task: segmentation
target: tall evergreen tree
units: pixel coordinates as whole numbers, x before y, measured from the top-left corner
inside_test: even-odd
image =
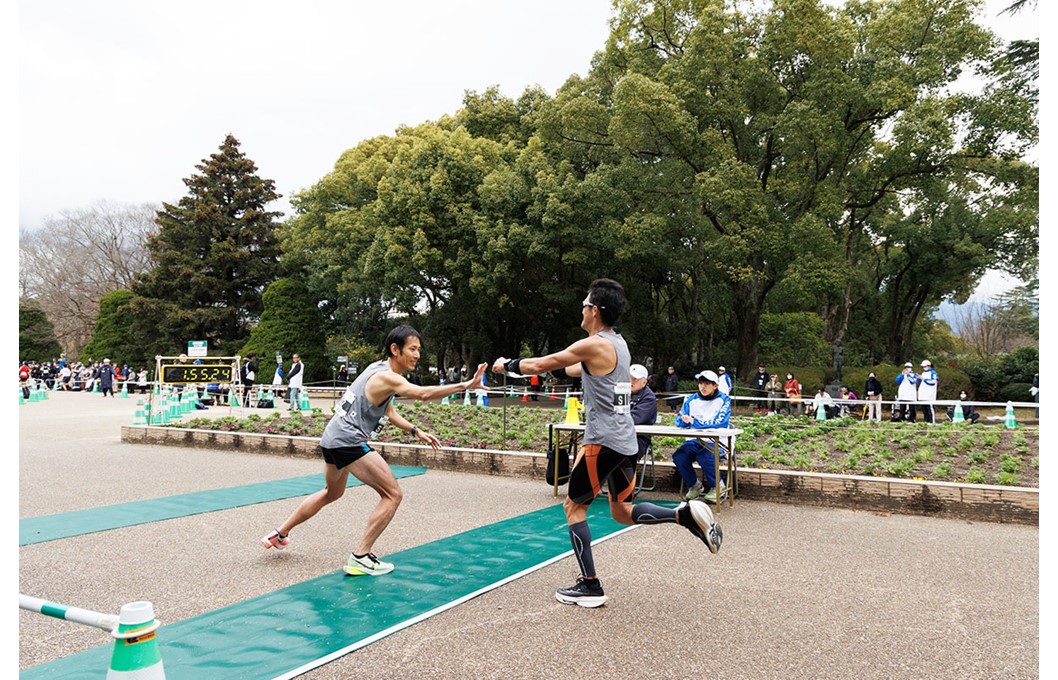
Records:
[[[54,327],[36,301],[24,298],[19,301],[19,358],[25,360],[44,360],[57,357],[61,351],[59,343],[55,336]]]
[[[263,289],[278,277],[277,219],[283,213],[266,210],[267,205],[281,196],[275,192],[274,181],[259,178],[256,165],[239,150],[239,142],[229,133],[217,152],[196,166],[200,173],[183,180],[189,191],[176,205],[165,203],[157,215],[158,231],[147,244],[154,267],[134,283],[131,306],[138,325],[138,333],[151,355],[176,353],[190,340],[207,340],[211,349],[228,355],[238,350],[247,339],[251,325],[261,315]]]
[[[316,300],[303,282],[288,278],[282,278],[269,285],[263,296],[264,306],[260,321],[254,328],[247,343],[241,349],[239,354],[244,357],[252,352],[259,358],[258,383],[268,383],[274,374],[276,366],[275,356],[278,352],[283,355],[285,367],[288,371],[293,353],[299,354],[305,366],[305,382],[310,382],[330,379],[332,362],[326,352],[327,339],[324,330],[324,322]]]

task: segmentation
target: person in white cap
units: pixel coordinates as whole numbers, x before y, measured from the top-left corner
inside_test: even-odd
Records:
[[[688,398],[675,418],[676,427],[705,429],[730,427],[731,403],[730,397],[719,389],[720,376],[710,370],[705,370],[695,375],[698,382],[698,391]],[[724,483],[720,479],[718,492],[718,481],[715,477],[714,462],[714,442],[710,440],[703,444],[700,440],[691,438],[685,441],[673,454],[673,461],[687,489],[685,500],[695,500],[704,493],[706,502],[716,502],[724,493]],[[700,481],[692,466],[696,460],[704,473],[705,483]]]
[[[657,423],[657,417],[658,413],[656,396],[648,385],[648,372],[644,365],[634,364],[630,366],[631,386],[631,404],[630,411],[634,425],[653,425]],[[650,444],[650,435],[637,435],[638,451],[636,458],[640,459],[646,454]]]
[[[719,366],[718,371],[718,388],[720,392],[726,395],[731,395],[733,388],[733,383],[729,373],[728,375],[724,366]]]
[[[922,403],[920,407],[924,420],[930,423],[935,423],[935,413],[933,403],[937,398],[939,375],[932,367],[930,360],[923,360],[921,363],[922,371],[919,376],[918,395],[917,393],[918,401]]]
[[[906,362],[901,373],[896,376],[895,381],[898,386],[897,397],[897,409],[892,422],[898,422],[902,421],[915,422],[916,414],[915,403],[917,399],[917,393],[918,375],[914,372],[912,362]]]

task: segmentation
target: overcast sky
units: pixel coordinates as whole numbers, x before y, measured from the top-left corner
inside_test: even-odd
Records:
[[[191,0],[161,3],[126,0],[93,1],[19,2],[19,225],[35,230],[47,216],[104,200],[110,203],[175,202],[186,193],[182,180],[196,172],[194,166],[217,149],[226,134],[234,134],[263,177],[273,179],[284,198],[277,208],[288,214],[291,194],[314,184],[331,170],[340,153],[365,139],[457,111],[465,90],[481,91],[494,84],[512,98],[536,83],[552,94],[572,74],[585,74],[608,34],[611,0],[537,0],[533,2],[412,0],[377,3],[344,1],[234,2]],[[1010,19],[996,15],[1011,0],[988,0],[981,20],[1006,38],[1037,36],[1035,11]]]

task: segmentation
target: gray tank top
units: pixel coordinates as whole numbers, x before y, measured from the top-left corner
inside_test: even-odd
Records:
[[[600,444],[624,455],[635,456],[638,452],[638,445],[635,434],[634,425],[630,412],[631,393],[630,372],[631,358],[625,340],[619,335],[611,331],[601,331],[597,334],[611,342],[616,350],[617,362],[613,371],[606,375],[596,376],[589,374],[587,366],[582,365],[582,383],[584,395],[586,429],[583,441],[587,444]]]
[[[336,406],[336,412],[327,425],[322,436],[320,444],[324,448],[353,447],[362,446],[377,436],[388,421],[385,415],[391,400],[387,398],[379,407],[371,404],[365,394],[367,382],[374,375],[391,369],[385,360],[380,360],[369,365],[346,390]]]

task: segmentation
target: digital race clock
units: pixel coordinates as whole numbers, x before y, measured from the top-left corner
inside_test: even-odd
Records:
[[[188,384],[195,383],[233,383],[233,369],[231,365],[211,364],[175,364],[175,365],[162,365],[162,383]]]

